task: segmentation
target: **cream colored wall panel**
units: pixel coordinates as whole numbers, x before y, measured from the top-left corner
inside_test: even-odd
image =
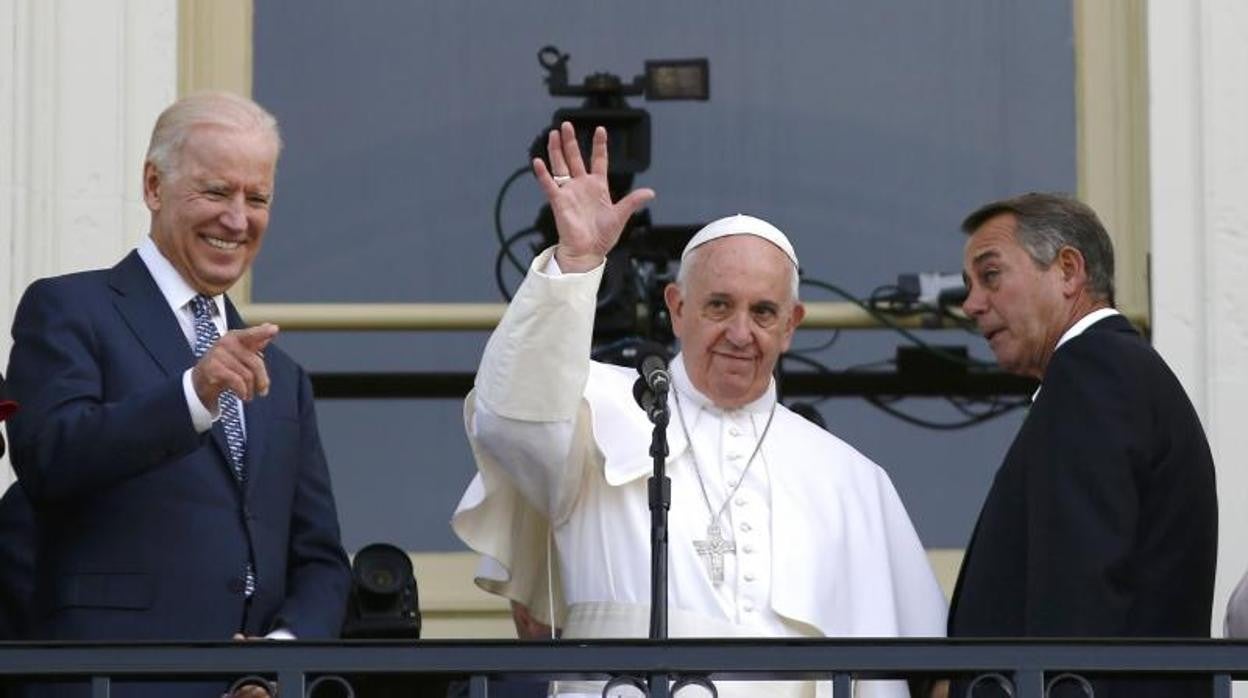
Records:
[[[491,638],[514,639],[516,635],[508,603],[501,598],[482,591],[473,581],[477,557],[468,551],[445,553],[410,553],[417,580],[423,624],[422,638]],[[947,600],[951,597],[964,551],[956,549],[933,549],[927,551],[930,562]]]
[[[501,611],[490,614],[460,613],[424,613],[422,624],[422,639],[516,639],[516,633],[509,612]]]
[[[1095,209],[1109,232],[1115,248],[1115,273],[1116,299],[1119,309],[1133,318],[1143,317],[1147,326],[1148,304],[1149,209],[1148,98],[1145,0],[1077,0],[1074,5],[1076,52],[1077,142],[1079,196]]]

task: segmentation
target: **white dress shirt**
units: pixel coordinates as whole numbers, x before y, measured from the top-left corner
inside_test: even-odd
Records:
[[[193,348],[195,344],[194,314],[190,304],[199,293],[189,285],[161,252],[150,237],[144,237],[139,245],[137,251],[177,319],[189,345]],[[183,373],[182,385],[194,427],[199,434],[209,430],[220,417],[220,409],[210,409],[202,403],[194,389],[191,375],[192,369],[188,369]],[[219,336],[223,336],[228,330],[225,313],[224,295],[217,295],[212,298],[215,310],[212,318]],[[238,413],[245,437],[246,429],[244,410],[240,409]]]

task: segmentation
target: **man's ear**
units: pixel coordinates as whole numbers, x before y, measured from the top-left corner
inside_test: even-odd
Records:
[[[1086,262],[1081,252],[1071,246],[1064,246],[1059,251],[1055,261],[1058,265],[1062,275],[1063,293],[1068,296],[1075,295],[1087,286],[1088,277],[1086,267]]]
[[[674,282],[668,284],[664,290],[664,299],[670,316],[673,320],[677,320],[683,313],[684,300],[682,294],[678,285]]]
[[[782,351],[788,351],[796,329],[801,323],[805,316],[806,311],[804,306],[800,301],[794,305],[786,328]]]
[[[143,195],[145,203],[150,211],[154,212],[160,209],[162,201],[161,198],[162,193],[161,188],[163,182],[161,174],[154,163],[149,161],[144,163],[143,180]]]

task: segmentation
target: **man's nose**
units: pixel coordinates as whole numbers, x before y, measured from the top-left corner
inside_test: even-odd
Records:
[[[984,295],[982,291],[976,287],[972,286],[968,291],[968,294],[961,307],[964,313],[969,317],[973,318],[986,312],[986,304]]]
[[[753,339],[748,313],[734,313],[729,320],[725,334],[728,340],[735,346],[745,346],[751,343]]]
[[[239,199],[231,199],[226,209],[219,218],[221,224],[231,231],[242,232],[246,230],[247,226],[247,220],[245,208],[245,203]]]

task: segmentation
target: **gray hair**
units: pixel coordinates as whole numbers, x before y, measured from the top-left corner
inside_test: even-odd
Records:
[[[680,264],[677,272],[676,283],[682,295],[687,296],[688,292],[687,283],[690,272],[705,246],[699,246],[687,251],[684,256],[684,261]],[[790,300],[795,304],[799,302],[799,289],[800,281],[797,268],[790,264],[786,264],[789,273],[790,283]]]
[[[145,161],[152,162],[161,173],[171,176],[177,173],[182,147],[194,128],[200,126],[217,126],[240,131],[264,131],[271,136],[279,153],[282,145],[276,117],[252,100],[228,92],[209,91],[195,93],[180,99],[164,110],[155,123]]]
[[[1034,192],[986,204],[967,216],[960,228],[970,235],[992,218],[1005,213],[1015,215],[1017,239],[1037,266],[1043,270],[1050,267],[1063,247],[1070,247],[1080,252],[1084,259],[1090,293],[1114,305],[1114,261],[1112,244],[1108,234],[1094,211],[1085,204],[1068,195]]]

